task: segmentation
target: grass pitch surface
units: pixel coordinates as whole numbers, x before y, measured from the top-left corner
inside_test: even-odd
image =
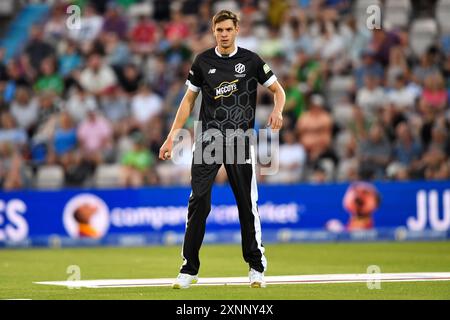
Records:
[[[368,290],[367,283],[270,285],[263,289],[253,289],[246,286],[196,286],[183,290],[175,290],[168,287],[156,287],[81,289],[33,284],[39,281],[64,281],[69,279],[68,267],[74,265],[79,266],[82,280],[107,279],[139,279],[176,277],[181,262],[180,246],[171,247],[117,248],[36,249],[0,250],[0,299],[157,299],[172,300],[211,299],[216,300],[239,299],[282,299],[450,299],[450,282],[405,282],[395,283],[381,282],[381,289]],[[428,242],[414,243],[344,243],[310,244],[274,244],[266,245],[266,255],[269,264],[266,275],[286,275],[356,273],[365,273],[369,265],[377,265],[383,273],[410,272],[450,272],[450,242]],[[203,245],[201,252],[202,265],[199,277],[234,277],[247,275],[247,267],[242,258],[240,245]]]

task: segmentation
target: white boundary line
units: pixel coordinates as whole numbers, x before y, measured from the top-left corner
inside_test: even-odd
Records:
[[[390,273],[368,274],[330,274],[308,275],[274,276],[268,276],[265,278],[267,285],[284,284],[320,284],[343,283],[356,283],[380,281],[383,282],[406,282],[429,281],[450,281],[450,272],[428,272],[426,273]],[[159,279],[133,279],[99,280],[61,281],[56,281],[34,282],[35,284],[85,288],[149,287],[164,287],[172,285],[174,278],[163,278]],[[200,278],[198,283],[194,286],[243,285],[248,285],[248,277],[220,277],[218,278]]]

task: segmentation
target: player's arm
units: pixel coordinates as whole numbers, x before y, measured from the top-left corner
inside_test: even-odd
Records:
[[[269,86],[268,85],[269,90],[274,94],[274,107],[272,112],[269,118],[267,126],[269,126],[273,129],[281,129],[283,122],[282,112],[286,101],[286,98],[284,90],[277,80]]]
[[[171,158],[171,154],[173,146],[173,141],[178,130],[182,128],[186,122],[194,106],[195,101],[199,93],[192,90],[188,88],[183,98],[177,111],[176,116],[173,123],[170,131],[167,138],[163,144],[160,149],[159,155],[159,159],[163,160],[167,160]]]

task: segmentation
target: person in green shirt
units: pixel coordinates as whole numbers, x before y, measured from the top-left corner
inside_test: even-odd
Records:
[[[297,79],[301,84],[306,84],[309,92],[321,92],[323,88],[322,67],[319,61],[314,60],[313,58],[308,55],[304,51],[300,50],[297,54],[297,59],[292,69],[295,70]]]
[[[56,71],[55,63],[53,58],[47,58],[42,61],[41,68],[41,74],[38,78],[34,85],[34,89],[37,93],[41,93],[47,91],[51,91],[59,95],[63,94],[64,86],[64,82],[62,78]]]
[[[299,87],[299,83],[294,74],[290,74],[283,79],[285,86],[286,102],[284,111],[285,115],[289,118],[293,126],[294,126],[300,116],[304,111],[306,107],[305,104],[305,98]]]
[[[142,133],[136,133],[131,136],[134,142],[133,149],[129,151],[124,154],[121,160],[122,168],[122,185],[127,186],[138,187],[143,185],[155,161],[154,157],[147,147],[145,143],[145,139]]]

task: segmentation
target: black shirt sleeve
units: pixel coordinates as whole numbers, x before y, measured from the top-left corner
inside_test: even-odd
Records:
[[[190,89],[195,92],[199,92],[201,88],[203,81],[202,73],[199,65],[199,61],[198,56],[194,61],[189,72],[186,84],[189,88]]]
[[[255,54],[256,58],[256,65],[257,71],[256,71],[258,82],[263,85],[267,87],[274,83],[277,79],[273,72],[268,65],[268,64],[263,61],[259,56],[259,55]]]

